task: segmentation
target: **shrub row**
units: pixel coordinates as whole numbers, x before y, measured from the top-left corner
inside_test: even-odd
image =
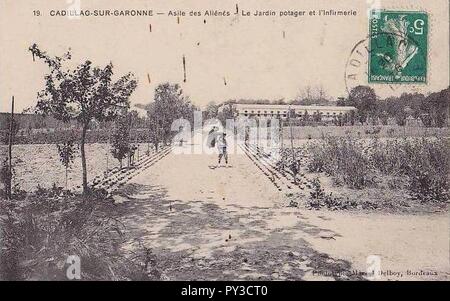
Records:
[[[408,181],[408,188],[412,197],[424,201],[449,201],[449,181],[448,177],[450,169],[449,162],[450,157],[448,139],[444,138],[404,138],[380,140],[375,138],[370,140],[356,139],[348,137],[331,137],[318,142],[308,143],[307,150],[309,155],[308,170],[312,172],[324,172],[333,177],[337,184],[345,184],[352,188],[360,189],[374,184],[377,175],[389,175],[406,177]]]

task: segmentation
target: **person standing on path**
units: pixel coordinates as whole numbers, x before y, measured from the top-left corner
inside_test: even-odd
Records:
[[[219,153],[218,160],[218,165],[219,167],[222,159],[222,157],[224,157],[226,165],[228,165],[228,159],[227,146],[226,133],[223,133],[217,137],[217,141],[216,141]]]

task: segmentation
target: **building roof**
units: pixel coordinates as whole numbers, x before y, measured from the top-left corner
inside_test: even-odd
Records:
[[[326,111],[330,110],[331,111],[336,110],[343,111],[347,111],[358,110],[352,106],[320,106],[316,105],[316,106],[312,105],[308,106],[304,105],[291,105],[285,104],[287,105],[269,104],[233,104],[238,109],[248,108],[249,109],[262,109],[269,110],[267,109],[283,110],[292,109],[297,110],[320,111]]]

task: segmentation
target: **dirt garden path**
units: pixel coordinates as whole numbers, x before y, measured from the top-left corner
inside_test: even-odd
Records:
[[[312,211],[296,208],[287,207],[284,197],[244,154],[230,155],[231,167],[209,168],[216,163],[216,155],[180,155],[170,154],[128,182],[115,196],[126,230],[128,241],[124,246],[125,251],[136,250],[139,241],[152,250],[156,257],[156,267],[163,275],[163,279],[178,280],[314,280],[364,279],[354,271],[365,272],[367,268],[367,255],[381,255],[381,270],[387,273],[381,279],[403,280],[410,279],[449,279],[449,215],[415,216],[383,215],[376,213],[348,213],[324,211]],[[407,269],[420,274],[407,276]]]

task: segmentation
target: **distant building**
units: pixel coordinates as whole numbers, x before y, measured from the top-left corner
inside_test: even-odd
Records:
[[[342,116],[358,109],[351,106],[323,106],[313,105],[309,106],[299,105],[291,105],[261,104],[233,104],[237,116],[253,117],[262,118],[262,117],[269,118],[279,118],[284,119],[288,117],[288,111],[291,110],[295,113],[295,118],[302,118],[306,114],[310,116],[317,114],[321,115],[321,120],[331,120],[335,117]]]

